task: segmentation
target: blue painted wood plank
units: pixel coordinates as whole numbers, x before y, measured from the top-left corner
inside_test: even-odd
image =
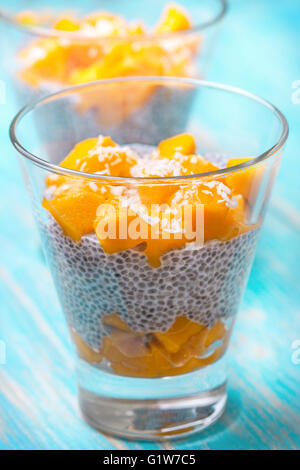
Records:
[[[38,236],[34,226],[29,205],[12,150],[8,143],[7,127],[12,111],[10,97],[6,106],[0,104],[0,139],[1,145],[0,168],[0,247],[0,338],[7,343],[7,363],[0,366],[0,449],[150,449],[165,448],[188,449],[263,449],[272,448],[291,449],[300,448],[300,365],[292,361],[293,341],[300,339],[299,269],[300,249],[300,202],[299,187],[300,105],[292,104],[292,82],[300,77],[298,43],[299,9],[297,1],[233,0],[211,71],[211,78],[246,88],[271,100],[283,110],[291,124],[291,134],[274,192],[273,198],[258,247],[253,269],[233,336],[230,352],[229,402],[226,413],[216,425],[198,436],[163,444],[130,442],[105,436],[89,428],[82,420],[78,411],[72,347],[49,273],[39,249]]]

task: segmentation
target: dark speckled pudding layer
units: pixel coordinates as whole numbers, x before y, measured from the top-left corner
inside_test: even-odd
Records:
[[[149,266],[145,256],[138,251],[130,250],[106,256],[95,234],[84,236],[79,243],[75,243],[69,238],[63,235],[61,227],[50,217],[48,223],[42,224],[43,236],[47,246],[47,251],[50,265],[62,304],[70,325],[92,348],[99,349],[105,331],[101,321],[104,315],[114,312],[124,319],[132,330],[142,332],[167,331],[178,316],[186,315],[190,319],[210,327],[220,318],[225,319],[234,315],[238,308],[245,283],[247,279],[259,232],[257,228],[225,242],[213,241],[196,250],[187,245],[184,249],[170,251],[162,257],[162,267],[156,269]]]

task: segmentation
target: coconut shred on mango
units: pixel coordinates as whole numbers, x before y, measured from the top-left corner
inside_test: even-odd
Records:
[[[54,218],[65,234],[78,243],[84,235],[95,233],[104,251],[107,255],[130,249],[137,249],[146,256],[150,266],[160,267],[162,256],[170,250],[182,248],[189,243],[197,242],[197,230],[202,230],[203,243],[213,240],[226,241],[247,231],[247,203],[243,188],[245,177],[243,170],[233,177],[229,175],[220,179],[208,176],[209,172],[219,169],[196,152],[196,146],[193,136],[189,134],[181,134],[162,141],[146,158],[139,154],[132,147],[119,145],[107,136],[87,139],[77,144],[59,165],[80,172],[90,173],[90,177],[51,175],[47,177],[43,206]],[[196,223],[196,217],[202,210],[202,223],[200,227]],[[185,179],[179,177],[192,175],[196,177]],[[197,177],[201,173],[208,173],[206,177]],[[169,182],[162,177],[173,177]],[[125,178],[114,181],[111,177]],[[192,236],[187,232],[192,229]],[[98,177],[93,179],[93,174]]]

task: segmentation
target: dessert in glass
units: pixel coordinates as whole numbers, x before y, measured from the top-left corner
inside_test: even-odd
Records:
[[[47,97],[26,108],[17,115],[10,129],[11,139],[19,154],[26,185],[29,190],[41,238],[77,354],[77,371],[80,406],[84,417],[92,426],[110,433],[138,439],[162,439],[190,434],[208,426],[222,414],[226,401],[226,363],[228,342],[246,283],[270,193],[288,131],[286,120],[274,106],[247,92],[227,86],[190,79],[150,77],[142,78],[131,77],[101,81],[72,88]],[[135,104],[135,96],[143,94],[149,87],[161,90],[161,100],[152,104],[147,113],[141,112],[138,126],[125,133],[121,129],[126,122],[127,105],[115,110],[108,124],[106,114],[99,114],[97,119],[73,118],[73,104],[92,95],[105,97],[104,110],[118,89],[119,103]],[[171,95],[174,113],[185,114],[180,131],[175,135],[169,103]],[[191,93],[194,99],[187,111],[182,100],[182,93]]]
[[[118,0],[113,3],[104,1],[73,2],[70,10],[60,2],[43,2],[43,6],[28,10],[28,2],[20,0],[14,10],[12,6],[0,12],[4,29],[2,35],[6,38],[3,59],[7,72],[10,76],[18,103],[22,105],[37,97],[57,91],[63,88],[97,80],[125,76],[181,76],[202,78],[206,73],[207,64],[210,59],[219,25],[226,11],[226,0],[204,0],[197,2],[190,0],[183,5],[157,0],[151,1],[151,8],[145,9],[143,2]],[[91,108],[91,103],[85,103],[85,107]]]

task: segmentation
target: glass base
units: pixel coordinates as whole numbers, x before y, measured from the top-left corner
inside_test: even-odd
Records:
[[[188,396],[175,399],[149,400],[135,400],[113,399],[97,395],[79,387],[79,398],[81,410],[85,421],[94,428],[113,435],[138,440],[164,440],[184,437],[203,430],[215,422],[222,414],[225,408],[227,396],[225,383],[216,389],[196,395]]]
[[[93,367],[82,360],[78,362],[77,369],[79,385],[79,402],[84,419],[94,428],[113,435],[139,440],[157,440],[184,437],[206,428],[217,420],[224,411],[227,397],[226,388],[227,371],[225,354],[219,361],[204,368],[182,375],[160,378],[133,378],[117,375],[101,368]]]

